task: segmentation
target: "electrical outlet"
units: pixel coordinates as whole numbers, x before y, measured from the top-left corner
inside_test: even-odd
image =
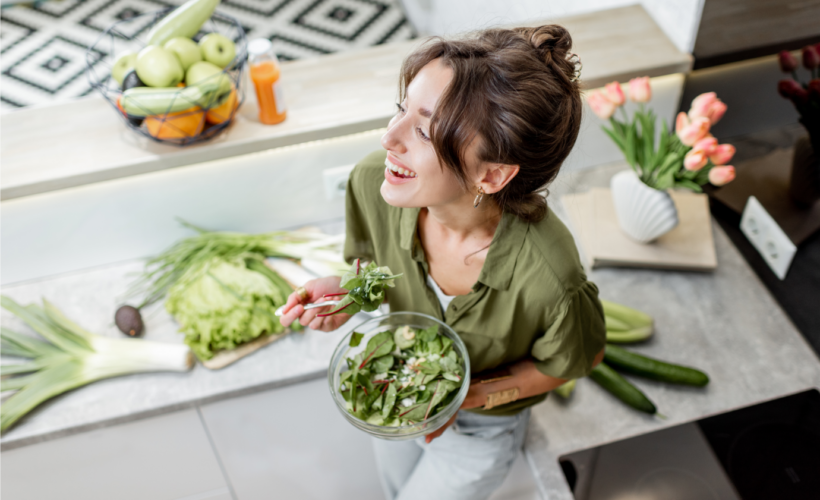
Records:
[[[777,223],[754,196],[750,196],[744,209],[740,226],[742,231],[758,251],[775,274],[780,280],[784,280],[796,251],[796,247]]]
[[[346,166],[341,166],[323,170],[323,178],[326,198],[329,202],[340,198],[344,199],[346,190],[346,186],[349,175],[355,165],[348,165]]]

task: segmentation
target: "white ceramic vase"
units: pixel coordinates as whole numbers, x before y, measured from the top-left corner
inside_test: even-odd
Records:
[[[647,243],[652,241],[675,228],[679,222],[677,210],[673,200],[667,192],[652,188],[643,183],[632,170],[626,170],[618,173],[611,178],[611,191],[617,218],[621,228],[629,237],[640,243]]]

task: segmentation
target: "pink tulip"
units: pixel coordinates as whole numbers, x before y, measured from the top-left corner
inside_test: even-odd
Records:
[[[796,70],[798,66],[798,62],[794,56],[789,51],[785,51],[785,50],[780,52],[778,57],[779,61],[780,69],[785,73],[790,73]]]
[[[802,56],[803,64],[806,69],[812,70],[820,66],[820,54],[814,46],[810,45],[802,48]]]
[[[778,82],[778,91],[780,95],[790,100],[797,105],[804,105],[808,103],[809,97],[808,91],[801,86],[797,81],[790,79],[788,80],[782,80]]]
[[[625,102],[626,98],[622,90],[621,85],[617,82],[611,82],[605,86],[604,91],[605,96],[614,104],[617,106],[622,106]]]
[[[716,165],[724,165],[730,161],[736,152],[736,148],[730,144],[717,145],[713,153],[708,155],[710,160]]]
[[[693,101],[689,113],[690,120],[699,117],[704,117],[708,118],[711,124],[717,123],[722,117],[727,110],[727,106],[717,98],[715,92],[709,92],[697,96]]]
[[[708,118],[704,117],[698,117],[690,121],[688,116],[682,111],[678,116],[676,122],[676,133],[682,144],[688,146],[692,146],[701,139],[708,135],[710,126],[710,122]]]
[[[820,78],[815,78],[809,82],[807,87],[809,95],[814,99],[820,101]]]
[[[707,156],[711,156],[715,151],[718,145],[717,139],[711,136],[708,136],[702,139],[701,139],[694,144],[693,150],[699,150],[704,152]]]
[[[588,103],[593,112],[601,119],[606,120],[610,118],[614,113],[617,107],[614,103],[607,98],[601,91],[593,91],[588,95],[587,100]]]
[[[708,162],[708,158],[705,152],[701,150],[692,149],[685,155],[683,163],[686,169],[692,171],[697,171],[704,167]]]
[[[629,81],[629,96],[632,101],[637,102],[648,102],[651,98],[651,89],[649,77],[641,77],[637,78],[634,78]]]
[[[716,186],[722,186],[734,180],[736,175],[734,166],[729,165],[717,166],[709,170],[708,177],[710,183]]]

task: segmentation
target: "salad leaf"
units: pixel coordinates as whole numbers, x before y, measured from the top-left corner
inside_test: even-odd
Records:
[[[464,372],[463,361],[452,347],[452,340],[438,333],[438,327],[419,330],[404,326],[392,331],[380,332],[370,338],[364,350],[346,359],[348,370],[341,374],[340,391],[347,403],[347,411],[359,418],[374,425],[399,426],[420,422],[438,413],[451,402],[462,385]]]
[[[365,266],[361,266],[360,259],[357,259],[352,266],[341,278],[340,286],[349,291],[341,300],[337,308],[330,312],[317,315],[323,317],[332,315],[343,311],[347,314],[354,314],[360,311],[370,312],[375,310],[385,301],[385,288],[394,287],[394,280],[402,276],[401,274],[393,275],[388,267],[378,267],[375,263],[371,262]]]
[[[263,274],[249,269],[242,258],[228,260],[216,257],[188,270],[169,290],[165,306],[168,311],[180,323],[180,329],[185,335],[185,341],[199,358],[205,360],[210,359],[218,349],[235,349],[239,344],[255,339],[264,333],[271,334],[280,333],[285,330],[274,313],[278,306],[284,303],[285,297],[282,290]]]
[[[362,339],[365,335],[363,333],[353,332],[353,333],[349,342],[349,346],[352,347],[356,347],[360,344]]]

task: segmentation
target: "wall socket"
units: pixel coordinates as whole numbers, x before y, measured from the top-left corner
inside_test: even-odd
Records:
[[[323,179],[326,197],[327,201],[333,201],[337,199],[344,199],[346,190],[346,186],[349,175],[355,165],[346,165],[323,170]]]
[[[742,216],[740,227],[749,240],[758,251],[775,274],[780,280],[784,280],[796,251],[796,247],[777,223],[754,196],[750,196],[744,209]]]

